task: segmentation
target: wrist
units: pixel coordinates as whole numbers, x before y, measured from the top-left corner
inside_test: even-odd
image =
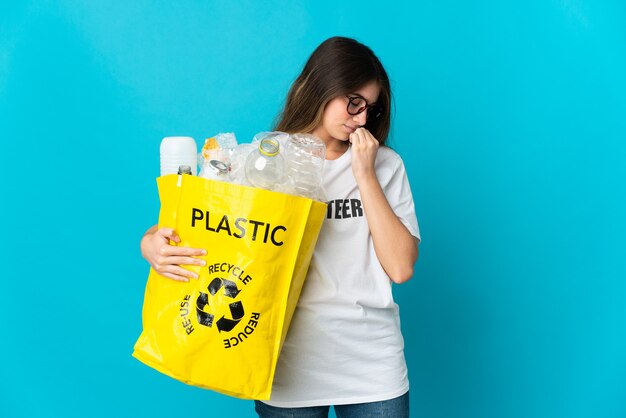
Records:
[[[359,188],[372,186],[373,185],[378,185],[378,179],[374,170],[365,170],[355,173],[355,179]]]
[[[146,245],[148,240],[152,237],[154,233],[149,231],[143,235],[143,236],[140,241],[140,251],[142,255],[144,258],[146,257],[145,248]]]

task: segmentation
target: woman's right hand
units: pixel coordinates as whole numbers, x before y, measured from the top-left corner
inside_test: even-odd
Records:
[[[180,243],[180,238],[173,228],[162,228],[157,229],[156,225],[148,230],[142,239],[140,244],[142,256],[147,260],[155,271],[161,275],[177,281],[188,282],[190,278],[198,279],[198,275],[195,273],[180,266],[183,265],[194,265],[203,266],[206,264],[204,260],[194,257],[207,255],[206,250],[202,249],[172,245],[169,242]]]

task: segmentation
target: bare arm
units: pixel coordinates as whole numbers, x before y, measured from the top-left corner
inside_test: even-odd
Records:
[[[395,283],[402,283],[407,281],[413,276],[413,267],[418,257],[418,250],[417,241],[394,213],[387,200],[376,177],[372,178],[368,177],[359,183],[359,187],[364,208],[373,241],[376,254],[385,271]]]
[[[402,283],[407,281],[413,276],[413,267],[418,257],[417,239],[413,236],[396,215],[388,202],[375,173],[374,164],[378,148],[378,141],[366,130],[361,128],[351,135],[351,140],[353,148],[353,158],[352,167],[360,192],[365,212],[372,237],[376,254],[384,270],[394,283]]]

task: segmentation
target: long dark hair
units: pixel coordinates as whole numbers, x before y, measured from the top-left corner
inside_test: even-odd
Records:
[[[344,37],[332,37],[320,44],[309,58],[301,73],[290,88],[283,112],[279,115],[275,130],[291,133],[302,132],[311,132],[320,125],[325,107],[329,101],[336,97],[352,93],[372,81],[376,81],[381,89],[377,103],[383,111],[379,117],[367,122],[365,126],[376,138],[382,146],[387,138],[390,127],[390,108],[392,96],[388,76],[380,61],[370,48],[353,39]]]

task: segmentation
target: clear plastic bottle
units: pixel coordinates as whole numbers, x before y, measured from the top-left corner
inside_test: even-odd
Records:
[[[318,200],[324,200],[322,185],[322,178],[323,166],[325,159],[326,148],[322,140],[310,134],[299,133],[291,135],[285,146],[285,150],[286,170],[288,178],[288,184],[287,188],[288,192],[296,195]]]
[[[264,139],[274,139],[278,141],[280,147],[283,148],[289,139],[290,135],[287,133],[279,131],[266,131],[264,132],[259,132],[253,137],[252,144],[258,145],[258,143]]]
[[[282,156],[279,152],[280,148],[279,142],[273,138],[265,138],[260,141],[258,147],[248,155],[245,165],[245,171],[246,177],[252,186],[270,190],[274,190],[280,187],[282,183],[284,175],[284,161]]]
[[[180,165],[178,169],[178,175],[185,174],[192,175],[192,171],[190,166],[188,165]]]
[[[250,182],[247,180],[245,172],[245,166],[247,158],[250,154],[258,148],[258,144],[243,143],[237,145],[233,150],[230,157],[230,176],[231,182],[241,185],[250,186]]]

